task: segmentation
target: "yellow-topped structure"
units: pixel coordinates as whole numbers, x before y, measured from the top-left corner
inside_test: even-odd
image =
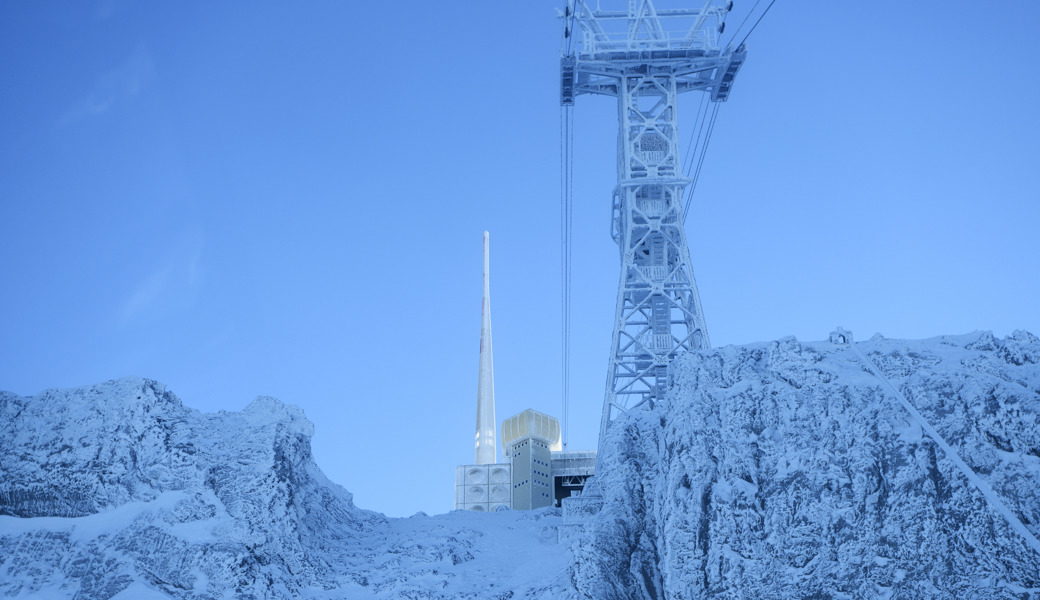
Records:
[[[528,436],[533,437],[545,442],[551,451],[562,451],[560,422],[555,418],[532,409],[527,409],[520,413],[503,421],[501,431],[501,441],[503,453],[508,456],[510,446],[515,442]]]

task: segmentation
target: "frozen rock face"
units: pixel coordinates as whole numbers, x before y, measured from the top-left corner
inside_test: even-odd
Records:
[[[559,516],[551,511],[499,515],[459,514],[394,520],[354,507],[349,492],[325,479],[309,453],[313,428],[300,409],[263,396],[238,413],[203,414],[185,407],[161,384],[147,379],[129,378],[83,388],[47,391],[31,399],[0,392],[0,597],[89,599],[170,598],[556,598],[569,582],[567,549],[555,543]]]
[[[349,492],[328,482],[315,466],[309,451],[313,427],[300,410],[270,398],[258,398],[243,412],[205,415],[187,408],[161,384],[147,379],[129,378],[84,388],[47,391],[34,398],[0,394],[0,457],[0,526],[0,554],[7,557],[0,567],[0,594],[27,596],[61,586],[88,598],[108,598],[138,581],[176,597],[213,597],[229,590],[243,597],[265,597],[275,582],[289,592],[329,581],[331,558],[349,550],[351,536],[386,525],[383,517],[354,508]]]
[[[135,377],[77,389],[48,391],[30,399],[0,392],[0,597],[111,599],[296,598],[618,598],[1011,599],[1040,598],[1040,559],[867,368],[851,346],[783,341],[692,353],[676,363],[671,396],[650,410],[632,411],[616,422],[600,449],[601,470],[588,493],[603,495],[603,509],[570,537],[574,545],[555,543],[560,516],[552,510],[484,514],[459,512],[394,520],[354,507],[350,494],[324,477],[309,454],[313,428],[299,409],[261,397],[240,413],[203,414],[187,408],[159,383]],[[874,339],[856,344],[998,496],[1035,537],[1040,531],[1040,340],[1019,331],[1001,341],[986,333],[918,341]]]
[[[614,424],[601,449],[601,470],[590,493],[602,494],[605,508],[586,524],[584,536],[575,546],[574,581],[580,595],[591,598],[814,598],[818,599],[919,598],[1040,598],[1040,556],[1023,541],[890,395],[849,346],[799,342],[790,338],[771,343],[723,348],[687,355],[672,368],[675,384],[668,400],[650,410],[630,412]],[[857,344],[974,471],[992,487],[1035,537],[1040,533],[1040,340],[1026,332],[1018,332],[1000,341],[987,333],[915,341],[875,339]]]

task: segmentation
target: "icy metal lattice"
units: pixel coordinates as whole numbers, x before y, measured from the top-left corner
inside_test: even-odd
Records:
[[[718,36],[729,8],[706,2],[701,9],[657,9],[651,0],[629,0],[627,11],[595,11],[583,0],[575,0],[565,9],[566,37],[581,31],[581,44],[566,43],[561,63],[561,102],[568,107],[577,95],[592,93],[616,96],[619,110],[618,182],[612,197],[612,236],[619,246],[622,265],[601,427],[601,438],[618,414],[661,398],[667,389],[668,365],[680,352],[710,347],[693,272],[683,222],[682,194],[690,180],[683,176],[679,151],[677,97],[684,91],[706,91],[712,101],[726,101],[735,75],[746,57],[745,48],[719,50]]]

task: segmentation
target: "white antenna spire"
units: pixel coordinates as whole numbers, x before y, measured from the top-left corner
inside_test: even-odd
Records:
[[[489,270],[489,234],[486,230],[483,235],[483,295],[480,346],[475,444],[476,464],[493,464],[497,462],[497,448],[495,439],[496,423],[495,414],[491,327],[490,314]]]

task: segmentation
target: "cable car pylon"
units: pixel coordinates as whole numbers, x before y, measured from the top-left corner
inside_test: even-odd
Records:
[[[617,182],[612,195],[611,235],[619,247],[621,270],[600,431],[600,441],[618,414],[646,405],[651,406],[667,392],[669,363],[682,352],[711,347],[694,276],[684,226],[683,194],[693,180],[684,175],[678,136],[678,94],[701,91],[711,103],[726,101],[737,73],[747,56],[743,41],[736,47],[720,47],[719,38],[732,3],[705,2],[701,8],[658,8],[652,0],[628,0],[625,10],[595,10],[584,0],[571,0],[564,10],[564,40],[561,61],[561,96],[562,116],[564,288],[563,296],[565,365],[568,346],[569,273],[571,154],[569,149],[574,98],[587,93],[617,97],[619,121]],[[564,375],[565,415],[569,379]]]

